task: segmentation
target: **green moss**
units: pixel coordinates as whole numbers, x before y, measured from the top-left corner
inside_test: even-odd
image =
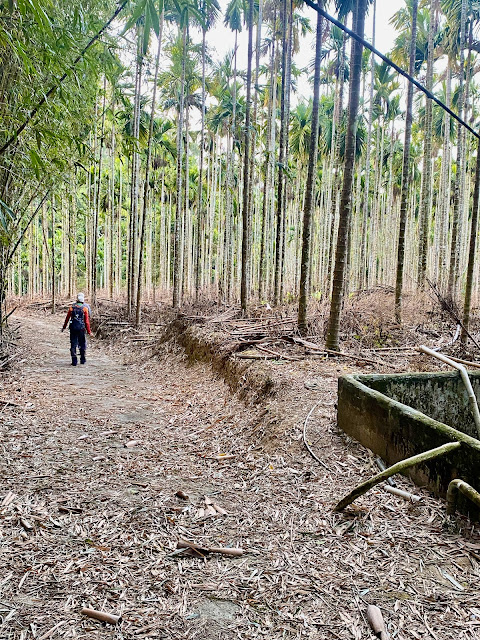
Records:
[[[476,488],[480,485],[480,441],[470,435],[472,419],[463,386],[456,373],[427,374],[351,376],[339,378],[338,423],[341,428],[384,459],[388,465],[451,441],[460,441],[463,446],[457,451],[414,468],[408,474],[419,485],[426,486],[438,495],[444,496],[451,479],[460,477]],[[472,381],[476,390],[480,389],[480,374],[473,374]],[[465,502],[463,510],[473,514],[473,507]],[[455,419],[455,428],[446,422],[452,415]],[[419,408],[425,407],[431,414],[423,413]],[[403,403],[398,399],[406,399],[410,404]],[[443,410],[446,418],[439,420]]]

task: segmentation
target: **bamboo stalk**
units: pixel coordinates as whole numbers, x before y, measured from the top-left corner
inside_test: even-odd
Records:
[[[458,494],[459,492],[463,494],[478,507],[480,508],[480,493],[463,480],[459,479],[454,479],[449,484],[447,492],[447,515],[453,515],[456,510]]]
[[[391,476],[405,471],[411,467],[422,463],[437,457],[442,456],[461,447],[461,442],[450,442],[428,451],[416,455],[399,462],[390,467],[357,486],[335,506],[334,511],[341,511],[353,502],[359,497],[363,495],[378,484]]]

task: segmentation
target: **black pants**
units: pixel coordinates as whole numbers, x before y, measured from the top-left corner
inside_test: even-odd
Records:
[[[72,364],[75,365],[77,364],[77,347],[79,348],[80,354],[80,361],[82,364],[86,362],[86,334],[84,329],[78,330],[70,329],[70,335]]]

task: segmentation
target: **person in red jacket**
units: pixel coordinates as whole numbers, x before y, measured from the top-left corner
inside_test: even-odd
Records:
[[[91,334],[89,314],[91,309],[84,301],[84,293],[78,293],[76,303],[70,306],[62,329],[62,333],[69,323],[71,349],[70,349],[72,360],[72,366],[76,366],[78,362],[77,357],[77,347],[79,348],[80,354],[80,364],[86,364],[86,351],[87,345],[85,333]]]

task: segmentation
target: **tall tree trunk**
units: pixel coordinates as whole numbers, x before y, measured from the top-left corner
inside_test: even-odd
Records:
[[[352,44],[350,71],[350,86],[343,182],[340,204],[338,233],[331,305],[326,342],[327,348],[337,350],[339,343],[339,334],[341,311],[343,294],[348,232],[351,214],[353,177],[354,172],[357,116],[359,104],[361,77],[362,73],[361,68],[363,45],[354,40]],[[366,7],[366,0],[357,0],[355,7],[354,31],[363,39],[364,33]]]
[[[461,215],[462,189],[464,183],[463,168],[463,156],[464,134],[463,127],[459,122],[457,125],[457,149],[456,172],[453,201],[452,227],[451,236],[450,255],[447,296],[450,300],[454,300],[456,292],[459,269],[459,228]],[[460,69],[458,95],[458,115],[463,119],[464,107],[464,84],[465,62],[464,50],[466,38],[466,34],[467,0],[462,0],[461,8],[460,29],[460,58],[459,63]]]
[[[463,323],[461,338],[462,343],[466,345],[470,318],[474,270],[476,251],[476,246],[478,222],[478,216],[480,189],[480,139],[477,142],[477,151],[475,175],[474,193],[473,198],[471,224],[470,239],[467,270],[466,286],[464,303],[462,325]]]
[[[395,317],[397,322],[401,323],[402,302],[404,269],[405,253],[405,237],[408,208],[408,202],[410,174],[411,165],[410,158],[411,134],[413,115],[413,84],[408,82],[404,149],[403,154],[402,177],[399,231],[398,240],[395,298]],[[409,55],[409,74],[413,76],[414,70],[416,47],[417,25],[418,0],[412,0],[412,16],[411,35]]]
[[[263,0],[259,0],[258,5],[258,11],[256,23],[255,67],[254,84],[254,99],[251,132],[250,165],[249,168],[249,183],[251,187],[249,191],[249,198],[248,209],[252,210],[252,204],[251,200],[253,192],[253,187],[255,183],[255,159],[257,136],[258,96],[259,98],[258,82],[260,71],[261,36],[263,16]],[[255,266],[250,267],[248,288],[250,288],[254,279]],[[255,251],[252,252],[252,264],[254,264],[255,255]],[[252,243],[255,248],[257,243]],[[248,235],[251,236],[251,231]]]
[[[328,266],[326,282],[326,292],[327,298],[330,294],[332,281],[332,273],[334,262],[334,254],[333,250],[334,246],[337,216],[337,206],[340,193],[342,174],[340,170],[341,162],[341,138],[340,134],[343,117],[343,100],[345,80],[346,44],[346,36],[342,32],[342,46],[340,56],[338,76],[338,91],[335,92],[334,105],[334,113],[332,123],[331,152],[331,161],[330,172],[332,185],[331,212],[331,226],[329,238],[328,255]]]
[[[96,306],[97,302],[97,264],[98,248],[99,226],[99,220],[102,174],[102,169],[103,153],[105,133],[106,98],[106,74],[104,73],[102,112],[101,134],[99,155],[97,188],[96,192],[93,225],[92,261],[91,286],[91,302],[92,306]]]
[[[433,105],[432,100],[427,97],[425,111],[425,124],[424,147],[423,166],[424,172],[420,204],[420,212],[419,216],[420,232],[418,278],[418,285],[420,289],[423,289],[425,282],[427,266],[428,241],[430,222],[430,214],[432,202],[432,149],[433,127]],[[426,80],[426,88],[431,92],[433,88],[434,43],[436,16],[436,0],[430,0],[428,43]]]
[[[371,71],[370,76],[369,100],[368,124],[366,150],[365,169],[365,180],[363,208],[363,216],[361,238],[360,268],[359,281],[359,287],[368,288],[367,247],[367,236],[368,222],[370,214],[370,189],[371,157],[371,151],[373,120],[374,95],[375,73],[375,57],[373,53],[370,54]],[[374,0],[373,5],[372,47],[375,46],[376,10],[376,0]]]
[[[442,196],[439,203],[439,240],[438,261],[437,268],[440,286],[444,285],[445,281],[445,275],[447,271],[446,256],[447,256],[448,216],[450,198],[451,184],[450,173],[451,169],[450,132],[450,124],[451,120],[449,114],[445,111],[443,119],[443,123],[444,131],[441,164],[440,186],[442,190]],[[446,106],[450,108],[451,104],[451,60],[448,56],[445,82],[446,88]]]
[[[183,49],[181,79],[177,136],[177,161],[176,208],[174,238],[174,258],[173,281],[173,308],[179,308],[181,304],[183,259],[182,261],[183,235],[183,165],[182,161],[183,147],[184,105],[186,62],[187,36],[187,30],[185,26],[182,30],[182,45]]]
[[[53,196],[50,201],[51,211],[51,262],[52,266],[51,273],[51,294],[52,298],[51,303],[51,313],[55,315],[56,309],[56,276],[55,253],[55,199]]]
[[[314,89],[311,123],[311,135],[308,164],[307,179],[305,189],[305,201],[304,206],[301,263],[300,284],[298,318],[298,326],[301,333],[305,334],[307,326],[306,320],[309,291],[311,252],[312,222],[315,203],[318,145],[319,113],[320,83],[322,44],[322,32],[323,20],[321,15],[317,13],[316,41],[315,46]],[[322,7],[322,1],[318,0],[318,6]]]
[[[288,97],[290,90],[288,82],[288,68],[289,64],[290,40],[291,0],[283,0],[282,25],[282,81],[280,127],[277,191],[276,214],[275,270],[274,275],[274,302],[277,306],[281,301],[281,293],[283,269],[283,250],[284,236],[283,238],[285,211],[285,189],[286,167],[288,160],[286,152],[288,133]]]
[[[136,83],[134,101],[133,131],[134,147],[132,155],[131,178],[131,194],[129,228],[129,242],[127,276],[127,305],[129,318],[131,316],[133,304],[135,288],[138,217],[140,157],[138,149],[139,139],[141,108],[142,74],[143,64],[143,31],[140,24],[137,29],[137,38]]]
[[[273,39],[271,45],[270,67],[267,122],[266,131],[267,138],[265,143],[266,149],[264,168],[264,181],[262,211],[262,217],[261,240],[259,264],[259,298],[261,302],[265,295],[269,293],[268,287],[267,266],[269,224],[270,216],[270,198],[271,192],[270,185],[273,172],[273,166],[275,139],[275,115],[276,93],[276,76],[278,55],[276,53],[275,39]],[[276,20],[276,9],[274,9],[273,23],[275,24]]]
[[[164,14],[162,10],[158,40],[158,44],[155,62],[155,68],[153,84],[153,89],[147,148],[146,166],[145,169],[143,203],[140,230],[138,270],[137,279],[136,312],[135,323],[138,328],[141,318],[141,307],[142,285],[144,255],[145,233],[148,201],[151,158],[151,151],[153,136],[155,111],[156,105],[157,85],[162,41]]]
[[[195,299],[198,302],[203,276],[203,244],[205,232],[205,216],[203,200],[203,179],[204,157],[205,135],[206,88],[206,26],[202,25],[202,83],[201,116],[200,147],[199,160],[198,187],[197,222],[197,243],[195,259]],[[205,0],[203,0],[203,9],[205,13]]]
[[[242,261],[241,270],[241,293],[240,297],[242,312],[246,313],[248,298],[249,272],[251,255],[250,257],[249,237],[251,213],[249,210],[250,192],[250,145],[251,131],[250,133],[251,105],[252,58],[253,52],[253,0],[249,0],[248,23],[248,50],[246,88],[246,106],[245,127],[243,193],[242,237],[242,248],[241,257]]]

